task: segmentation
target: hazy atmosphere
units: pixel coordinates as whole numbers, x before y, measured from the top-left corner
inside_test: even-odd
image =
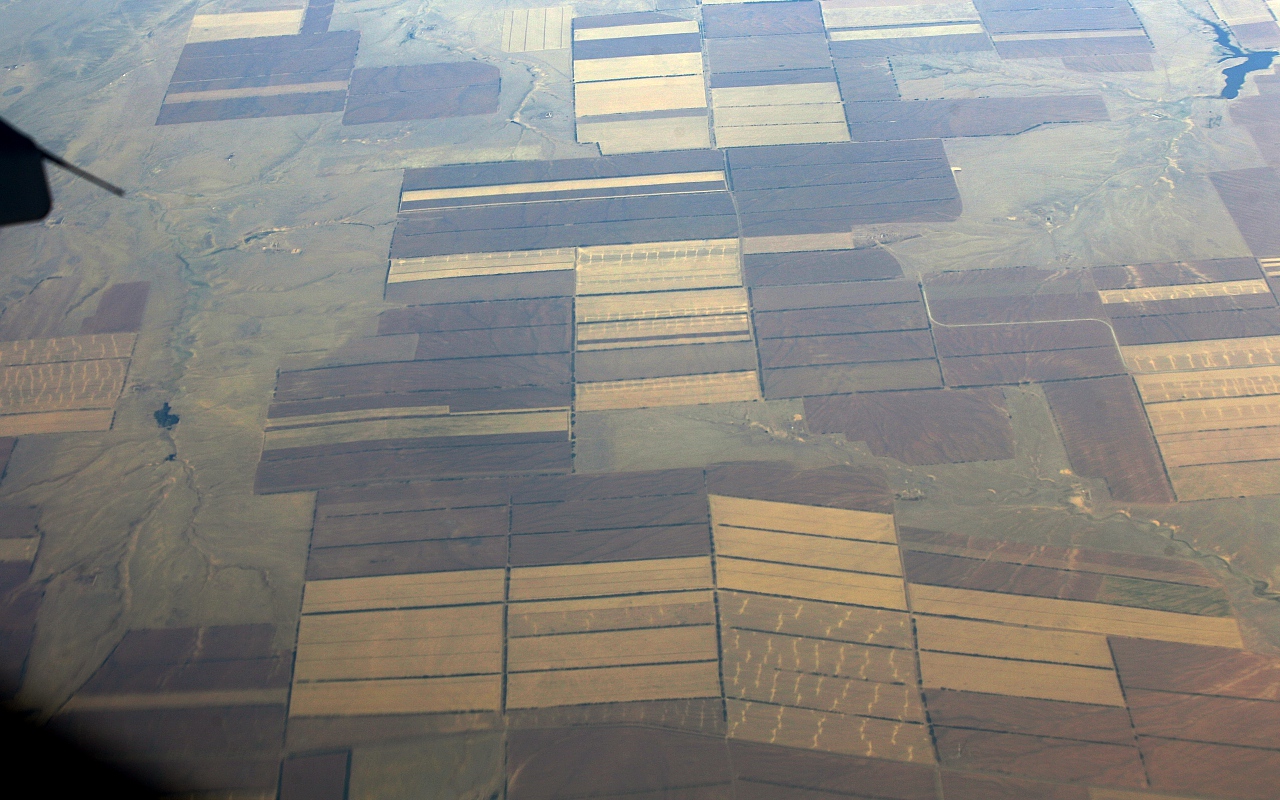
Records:
[[[588,0],[555,7],[503,0],[0,0],[0,116],[53,152],[126,190],[121,199],[50,164],[51,214],[0,233],[0,690],[13,708],[176,797],[301,800],[1269,800],[1280,774],[1280,84],[1277,0]]]

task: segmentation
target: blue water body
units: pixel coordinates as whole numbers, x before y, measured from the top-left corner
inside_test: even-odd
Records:
[[[1255,71],[1265,70],[1270,68],[1275,58],[1280,54],[1276,51],[1247,51],[1238,46],[1232,39],[1230,31],[1223,25],[1207,20],[1203,20],[1214,30],[1217,43],[1231,54],[1222,60],[1234,58],[1245,58],[1244,62],[1224,69],[1225,84],[1220,96],[1225,99],[1233,99],[1237,98],[1248,73]]]

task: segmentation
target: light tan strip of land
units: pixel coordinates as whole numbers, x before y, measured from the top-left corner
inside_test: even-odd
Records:
[[[7,414],[0,415],[0,436],[15,436],[55,433],[105,431],[110,429],[114,415],[114,410],[109,408],[102,410],[87,410],[57,411],[41,413]]]
[[[305,586],[302,614],[342,611],[439,606],[502,602],[505,590],[505,571],[500,569],[367,577],[314,581],[308,581]]]
[[[923,585],[911,585],[912,610],[927,614],[964,617],[1032,626],[1197,644],[1242,648],[1243,644],[1236,621],[1231,618],[1208,617],[1060,599],[1043,598]]]
[[[709,341],[731,341],[750,340],[750,317],[745,314],[727,314],[723,315],[656,320],[641,320],[617,322],[578,324],[576,332],[578,350],[605,349],[635,346],[639,343],[651,345],[695,343]]]
[[[1148,373],[1280,365],[1280,336],[1269,336],[1161,344],[1126,346],[1121,348],[1122,357],[1132,373]]]
[[[509,597],[512,601],[630,594],[646,592],[667,592],[712,587],[710,557],[688,557],[682,558],[541,567],[519,567],[511,570]]]
[[[573,61],[573,76],[576,83],[637,78],[695,75],[702,75],[702,54],[698,52],[685,53],[660,54],[579,60]]]
[[[721,127],[717,119],[716,131],[717,145],[721,147],[756,146],[848,141],[850,136],[847,124],[843,122],[826,122],[806,124],[775,124],[738,127]]]
[[[1280,396],[1264,396],[1251,398],[1233,398],[1194,400],[1168,403],[1159,403],[1145,406],[1153,431],[1157,437],[1173,434],[1260,427],[1269,425],[1280,420]]]
[[[1123,707],[1125,702],[1114,670],[1070,665],[1000,659],[958,654],[921,651],[920,658],[923,685],[927,688],[946,689]]]
[[[854,249],[854,240],[851,231],[842,233],[812,234],[797,234],[772,236],[744,237],[742,244],[743,254],[751,254],[832,250],[847,250]]]
[[[498,197],[531,193],[544,193],[598,189],[661,186],[689,183],[724,183],[724,171],[693,172],[552,181],[435,189],[409,190],[402,193],[401,201],[405,202],[476,197]]]
[[[712,495],[709,499],[712,518],[717,525],[723,525],[817,535],[874,542],[897,543],[892,515],[871,512]]]
[[[284,689],[246,689],[238,690],[189,691],[156,693],[107,694],[76,694],[58,711],[61,712],[147,710],[237,706],[284,705],[288,699],[288,691]]]
[[[906,614],[893,611],[728,591],[720,591],[718,608],[723,626],[773,633],[784,633],[847,642],[872,644],[884,647],[913,648],[910,621]]]
[[[502,609],[496,603],[463,607],[399,609],[304,615],[300,624],[298,638],[299,649],[329,645],[347,647],[369,642],[414,640],[425,638],[448,640],[453,638],[501,632]]]
[[[647,627],[715,624],[716,612],[712,594],[708,591],[691,591],[594,598],[513,603],[508,606],[507,634],[511,637],[538,636]]]
[[[187,36],[187,43],[192,43],[243,38],[296,35],[300,32],[305,14],[305,9],[289,9],[284,10],[195,15]]]
[[[1134,377],[1144,403],[1157,403],[1183,400],[1268,395],[1280,394],[1280,367],[1274,366],[1205,370],[1177,373],[1141,374]]]
[[[703,149],[710,147],[709,119],[705,114],[691,116],[678,116],[625,121],[595,122],[579,122],[576,129],[578,141],[584,143],[597,142],[603,154],[664,151],[670,150]]]
[[[1242,462],[1265,461],[1280,459],[1280,426],[1170,434],[1163,435],[1158,440],[1162,457],[1169,468]]]
[[[747,671],[725,671],[725,690],[728,697],[820,711],[902,721],[924,722],[924,713],[919,691],[915,685],[889,684],[778,670],[764,665]]]
[[[164,104],[174,104],[247,98],[279,96],[296,94],[330,92],[346,92],[348,85],[348,81],[320,82],[278,85],[192,92],[183,92],[166,95]]]
[[[567,410],[545,410],[541,411],[512,411],[490,414],[438,415],[344,422],[270,430],[266,432],[264,449],[269,450],[307,446],[390,439],[531,433],[569,431],[569,414]]]
[[[825,123],[846,126],[843,104],[835,103],[811,103],[780,106],[733,106],[717,109],[715,113],[715,122],[718,136],[721,128],[749,126],[796,127]]]
[[[84,335],[46,339],[37,339],[0,342],[0,366],[11,366],[105,359],[127,359],[132,355],[137,336],[133,333]]]
[[[1271,290],[1264,279],[1234,281],[1134,288],[1130,289],[1100,290],[1099,295],[1104,304],[1165,301],[1183,299],[1265,294]]]
[[[921,0],[917,2],[886,2],[882,0],[851,4],[825,0],[822,4],[825,25],[829,28],[855,28],[977,22],[980,18],[972,2],[961,0],[950,2],[939,2],[935,0]]]
[[[893,577],[742,560],[734,558],[717,557],[717,583],[721,588],[798,598],[902,610],[906,609],[902,579]]]
[[[712,103],[717,112],[721,109],[730,107],[794,105],[811,104],[840,104],[842,101],[837,83],[832,82],[804,84],[790,84],[763,86],[715,88],[711,90]]]
[[[1113,663],[1106,637],[1102,635],[1064,631],[1045,630],[969,620],[919,615],[915,618],[919,647],[923,650],[1069,664],[1084,666],[1113,668]]]
[[[420,678],[306,683],[295,683],[290,700],[290,716],[336,716],[385,715],[498,710],[501,694],[501,675],[488,675],[439,678]]]
[[[742,285],[738,240],[707,240],[639,245],[593,247],[579,248],[576,263],[577,294],[584,295],[630,292],[737,287]]]
[[[922,724],[878,719],[767,704],[757,702],[729,699],[726,703],[728,714],[728,738],[811,750],[918,763],[934,763],[933,747],[926,727]]]
[[[756,371],[744,371],[663,378],[587,383],[581,383],[576,386],[575,408],[579,412],[621,409],[756,401],[762,399]]]
[[[590,632],[509,639],[506,668],[512,673],[563,669],[716,660],[719,656],[715,625],[698,626],[664,627],[634,630]]]
[[[599,342],[595,343],[585,342],[577,344],[577,351],[582,352],[613,350],[629,348],[722,343],[735,342],[748,342],[753,341],[751,334],[745,331],[739,331],[733,333],[667,338],[652,340],[640,338],[617,342]]]
[[[698,22],[691,20],[640,24],[624,25],[596,28],[586,28],[574,30],[574,41],[586,41],[617,38],[631,38],[635,37],[689,33],[699,33]]]
[[[714,531],[717,555],[807,566],[814,566],[885,575],[901,575],[899,553],[895,545],[781,532],[730,527],[716,524]]]
[[[305,615],[300,624],[295,678],[302,681],[443,675],[501,671],[502,659],[502,608],[496,605],[447,608],[353,612],[344,614]]]
[[[513,673],[507,677],[507,708],[533,708],[592,703],[717,697],[721,694],[718,661],[697,663],[612,667],[539,672]]]
[[[646,292],[633,294],[595,295],[578,298],[575,307],[576,321],[580,323],[730,314],[745,314],[750,310],[745,288],[718,288],[682,291]]]
[[[917,685],[918,677],[914,651],[907,650],[741,629],[726,626],[721,633],[725,676],[741,673],[740,680],[748,680],[762,665],[785,672],[832,676],[876,682]]]
[[[574,83],[575,112],[578,117],[651,111],[706,107],[706,97],[703,77],[699,75],[645,78],[583,83]]]
[[[392,259],[387,283],[394,283],[441,278],[515,274],[573,269],[576,255],[574,247],[547,250],[481,253],[404,259]]]

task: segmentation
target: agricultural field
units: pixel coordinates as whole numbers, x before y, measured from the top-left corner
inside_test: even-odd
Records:
[[[178,797],[302,800],[1192,800],[1269,800],[1280,774],[1280,91],[1278,0],[586,0],[550,8],[535,0],[15,0],[4,5],[0,115],[63,157],[125,188],[118,199],[49,166],[56,206],[44,221],[0,229],[0,691],[14,708]]]

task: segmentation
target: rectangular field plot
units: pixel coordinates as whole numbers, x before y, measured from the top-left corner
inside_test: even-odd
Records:
[[[485,474],[506,469],[563,471],[569,454],[568,353],[561,355],[504,355],[346,366],[281,374],[277,387],[276,416],[268,423],[257,481],[259,491],[280,491],[299,486],[322,487],[367,480],[371,476],[431,477],[437,475]],[[489,408],[453,411],[450,403],[481,403],[490,396]],[[418,357],[430,355],[431,341],[419,343]],[[558,349],[514,342],[519,349]],[[531,408],[501,408],[519,399]],[[447,336],[440,346],[450,346]]]
[[[960,212],[959,194],[940,141],[927,139],[915,141],[856,143],[842,142],[731,148],[728,153],[732,184],[745,237],[759,237],[847,232],[852,225],[888,222],[953,220]]]
[[[50,339],[30,339],[0,343],[0,413],[0,436],[108,430],[112,424],[115,404],[124,387],[136,336],[128,333],[88,335]]]
[[[954,653],[997,658],[1065,664],[1112,669],[1112,659],[1105,635],[1033,629],[987,622],[940,617],[916,616],[915,621],[919,648],[938,653]]]
[[[1234,619],[1229,617],[1208,617],[1145,609],[1066,600],[1022,596],[931,586],[911,585],[912,608],[917,612],[1081,632],[1146,638],[1166,641],[1240,648],[1242,644],[1238,627]]]
[[[743,499],[711,495],[711,515],[716,551],[717,584],[723,589],[898,610],[906,609],[896,549],[892,545],[895,536],[891,516],[866,512]]]
[[[919,288],[904,280],[865,281],[786,286],[762,286],[751,290],[766,398],[797,397],[841,394],[855,392],[941,387],[941,377]],[[750,257],[749,265],[760,264],[753,271],[795,263],[811,263],[819,281],[840,270],[846,263],[870,260],[844,256],[839,250],[820,254],[786,254],[786,259],[763,255]]]
[[[926,688],[946,689],[1123,707],[1125,703],[1114,671],[1111,667],[1097,668],[924,651],[920,653],[923,684]]]
[[[1060,57],[1150,52],[1154,49],[1135,11],[1127,0],[1103,0],[1086,9],[1069,0],[1042,3],[1031,9],[998,0],[975,0],[976,7],[998,53],[1005,58]]]
[[[808,428],[815,433],[842,433],[850,440],[865,439],[874,455],[891,457],[908,464],[958,463],[1012,458],[1014,446],[1013,432],[1001,390],[988,388],[956,390],[925,390],[909,392],[880,392],[806,399],[805,409]]]
[[[722,626],[730,628],[841,642],[847,642],[910,650],[912,643],[910,620],[905,613],[887,610],[736,592],[722,589],[718,595],[718,607]]]
[[[678,592],[638,594],[616,597],[556,600],[514,603],[508,609],[508,635],[512,637],[527,637],[607,631],[628,631],[691,626],[701,629],[715,624],[715,605],[710,591]]]
[[[1280,368],[1277,363],[1277,336],[1243,338],[1123,347],[1124,361],[1134,373],[1158,445],[1179,500],[1192,500],[1274,493],[1280,485],[1280,442],[1274,422],[1280,399]]]
[[[717,524],[715,532],[718,553],[724,556],[786,564],[800,565],[823,563],[832,568],[886,575],[898,575],[901,571],[896,548],[885,545],[845,541],[788,533],[742,529]]]
[[[913,583],[1009,593],[1018,595],[1066,599],[1218,617],[1230,615],[1230,607],[1222,590],[1212,586],[1197,586],[1086,571],[988,561],[945,554],[918,552],[904,552],[904,562],[908,579]]]
[[[739,248],[737,239],[712,240],[579,248],[576,264],[577,294],[581,296],[686,289],[704,289],[742,286]]]
[[[386,713],[497,710],[501,683],[503,640],[503,572],[498,570],[309,581],[306,586],[291,707],[292,716],[342,716]]]
[[[933,763],[934,758],[927,727],[918,723],[872,718],[741,700],[728,700],[727,704],[729,716],[729,736],[731,740],[777,744],[789,747],[910,762]]]
[[[1280,178],[1273,168],[1264,167],[1213,173],[1209,177],[1253,255],[1261,260],[1280,256],[1280,234],[1271,223],[1280,207]]]
[[[336,112],[343,110],[359,40],[359,32],[343,31],[302,35],[270,35],[192,42],[183,49],[157,120],[158,125],[272,116]],[[301,26],[301,12],[297,12],[297,24]]]
[[[971,98],[939,100],[870,100],[848,103],[846,107],[851,138],[855,141],[885,141],[930,138],[1013,135],[1047,124],[1106,121],[1110,118],[1103,98],[1096,95],[1065,95],[1056,97],[1027,97]]]
[[[400,214],[391,247],[391,262],[409,267],[440,264],[415,260],[466,254],[518,254],[527,266],[561,262],[565,254],[545,252],[570,248],[638,242],[673,242],[735,238],[737,225],[727,188],[723,155],[715,151],[698,150],[680,153],[627,155],[559,161],[517,162],[407,170],[402,188]]]
[[[1125,501],[1158,503],[1171,502],[1174,498],[1138,394],[1130,377],[1119,376],[1045,384],[1045,392],[1074,470],[1083,476],[1104,478],[1113,497]]]
[[[970,0],[943,2],[932,0],[904,3],[877,2],[864,0],[822,0],[822,10],[834,56],[870,58],[912,53],[941,53],[991,50],[991,45],[976,8]]]
[[[299,659],[295,668],[295,678],[300,681],[391,678],[476,673],[493,673],[501,670],[502,634],[500,605],[481,605],[455,608],[369,611],[304,616],[299,635]]]
[[[573,47],[574,103],[578,142],[596,142],[603,154],[705,148],[710,146],[701,43],[697,22],[655,12],[611,17],[581,17],[574,20]]]
[[[287,8],[276,10],[224,13],[216,14],[198,14],[193,18],[187,39],[188,43],[221,41],[235,39],[295,35],[301,32],[305,12],[304,8]]]
[[[579,248],[577,261],[576,340],[575,375],[578,411],[752,400],[758,398],[757,357],[751,333],[748,295],[742,284],[737,240],[709,240],[641,245]]]
[[[681,591],[710,588],[712,584],[710,558],[696,557],[549,567],[525,567],[512,570],[509,596],[511,600],[535,600],[620,595],[636,593]]]
[[[750,529],[782,532],[875,542],[894,543],[896,539],[891,515],[872,512],[711,495],[711,515],[714,524]]]
[[[573,15],[571,5],[546,8],[508,10],[504,12],[502,31],[502,51],[515,53],[554,50],[568,48],[571,40]]]
[[[465,572],[383,576],[306,582],[302,614],[381,609],[439,607],[502,602],[504,595],[504,574],[498,570],[479,570]]]
[[[509,593],[513,602],[508,613],[507,707],[530,708],[596,703],[686,699],[719,696],[718,648],[711,594],[710,555],[699,558],[676,558],[512,569]],[[663,498],[594,500],[590,503],[570,499],[554,510],[531,506],[514,521],[516,529],[532,531],[638,523],[643,506],[658,514]],[[706,514],[701,495],[692,495],[695,506],[678,519]],[[613,506],[622,516],[606,514],[601,506]]]
[[[716,656],[716,633],[714,625],[704,625],[577,633],[561,633],[545,636],[514,638],[508,644],[507,667],[512,673],[644,664],[674,663],[714,660]]]
[[[718,668],[716,661],[705,662],[597,668],[560,671],[518,673],[508,676],[507,703],[509,708],[532,708],[612,702],[630,702],[659,699],[688,699],[720,696]]]

